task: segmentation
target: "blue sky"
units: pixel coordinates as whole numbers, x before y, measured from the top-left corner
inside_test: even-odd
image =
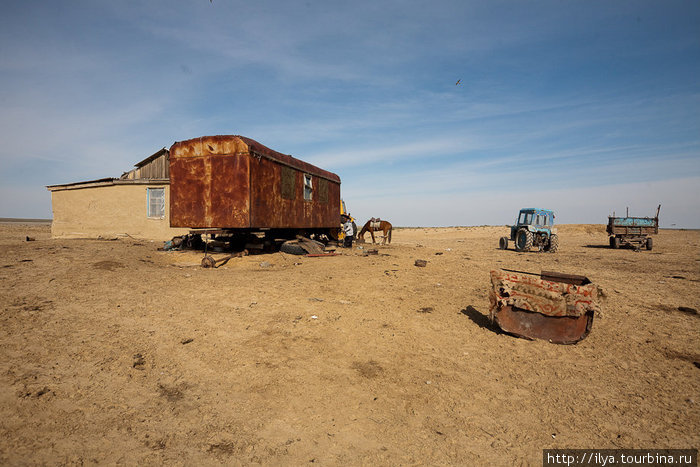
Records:
[[[700,1],[361,1],[207,1],[30,1],[2,3],[0,18],[0,217],[51,217],[50,195],[43,186],[121,175],[138,161],[176,141],[212,134],[240,134],[339,174],[342,180],[342,194],[352,214],[361,220],[377,215],[399,225],[443,226],[511,223],[520,207],[552,208],[560,223],[603,223],[612,211],[651,216],[660,203],[662,225],[700,229]]]

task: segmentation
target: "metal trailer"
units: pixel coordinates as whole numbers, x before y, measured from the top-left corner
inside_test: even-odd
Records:
[[[253,234],[270,239],[289,239],[299,235],[336,237],[339,229],[340,195],[340,179],[337,175],[290,156],[273,150],[249,138],[237,135],[202,136],[201,137],[174,143],[170,149],[170,226],[203,230],[199,233],[215,234],[219,237],[249,237]]]
[[[609,238],[610,247],[616,249],[622,246],[630,246],[638,250],[644,246],[648,250],[652,250],[653,244],[653,239],[648,235],[658,234],[660,204],[657,208],[656,217],[629,217],[629,211],[628,209],[626,217],[621,217],[609,216],[606,231],[610,237]]]

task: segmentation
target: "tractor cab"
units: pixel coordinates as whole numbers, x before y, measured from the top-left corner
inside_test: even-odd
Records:
[[[553,211],[549,210],[529,208],[521,209],[516,226],[512,226],[511,228],[516,230],[524,226],[530,226],[537,230],[542,229],[550,230],[554,224],[554,215]]]

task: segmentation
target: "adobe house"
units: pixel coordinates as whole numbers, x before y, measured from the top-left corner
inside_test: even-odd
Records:
[[[170,227],[169,210],[170,189],[169,168],[169,151],[164,148],[136,164],[134,169],[125,173],[119,178],[107,178],[96,180],[58,185],[51,185],[46,187],[51,193],[53,217],[52,228],[52,238],[89,238],[130,236],[136,238],[165,241],[175,236],[187,233],[188,229]]]

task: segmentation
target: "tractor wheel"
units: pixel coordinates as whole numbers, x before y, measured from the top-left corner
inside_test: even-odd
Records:
[[[549,247],[545,250],[551,253],[555,253],[558,249],[559,244],[558,235],[556,234],[551,234],[550,237],[548,246]]]
[[[508,247],[508,237],[501,237],[499,240],[499,248],[503,250],[506,250]]]
[[[646,241],[646,249],[650,251],[651,250],[652,250],[653,245],[653,241],[651,237],[648,237]]]
[[[525,229],[520,229],[517,233],[515,242],[516,250],[519,251],[528,251],[532,247],[533,243],[533,234],[529,231]]]
[[[610,242],[611,248],[615,249],[619,249],[620,245],[620,241],[619,237],[614,236],[610,238]]]

